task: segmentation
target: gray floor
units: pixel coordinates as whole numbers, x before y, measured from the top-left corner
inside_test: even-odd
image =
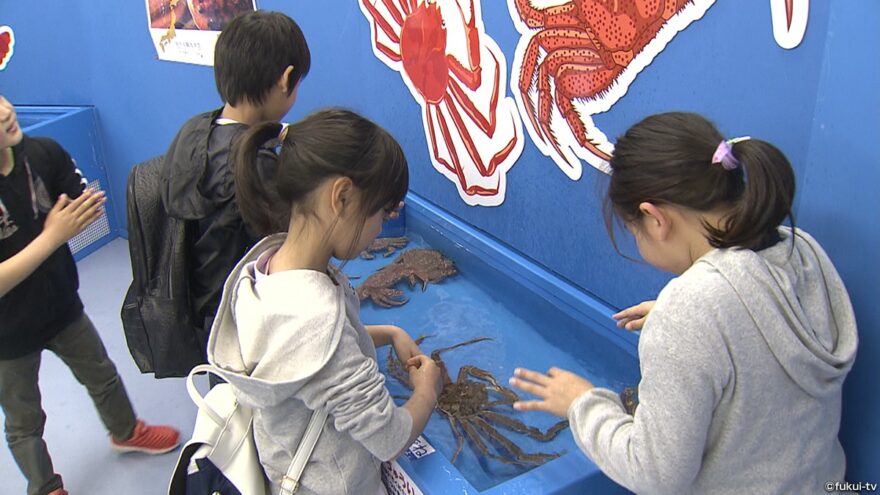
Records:
[[[154,495],[166,493],[168,480],[179,451],[159,456],[136,454],[118,454],[110,448],[108,437],[85,390],[75,379],[63,363],[52,352],[44,352],[40,376],[40,383],[47,420],[45,436],[57,472],[63,476],[66,488],[73,495]],[[169,424],[181,429],[184,440],[189,438],[195,417],[195,407],[188,396],[182,379],[155,379],[150,375],[141,374],[130,357],[124,338],[119,316],[120,307],[131,278],[127,241],[117,238],[79,263],[80,293],[87,312],[97,328],[124,381],[138,415],[147,422]],[[24,494],[26,484],[6,448],[0,450],[0,495]]]

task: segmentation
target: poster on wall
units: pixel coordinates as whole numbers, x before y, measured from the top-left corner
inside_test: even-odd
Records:
[[[513,99],[506,95],[507,65],[506,58],[494,40],[486,34],[482,17],[480,0],[402,0],[394,2],[383,0],[359,0],[360,9],[371,25],[371,43],[374,55],[387,66],[401,74],[402,79],[421,108],[423,127],[433,167],[455,185],[462,200],[468,205],[495,206],[503,204],[507,185],[507,173],[522,153],[524,138],[520,117]]]
[[[572,180],[578,180],[582,174],[582,161],[606,173],[610,172],[608,162],[614,146],[594,122],[592,116],[609,110],[626,92],[639,73],[646,68],[678,33],[703,16],[716,0],[620,0],[612,3],[589,0],[507,0],[509,13],[521,36],[515,51],[510,86],[531,139],[543,154],[551,158],[562,172]]]
[[[231,19],[242,13],[256,10],[256,0],[145,0],[146,4],[149,31],[159,59],[163,60],[204,65],[213,65],[214,47],[220,31]]]
[[[0,27],[0,70],[5,70],[14,53],[15,36],[11,26],[4,25]]]

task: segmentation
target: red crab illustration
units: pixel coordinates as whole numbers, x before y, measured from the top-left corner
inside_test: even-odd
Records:
[[[504,111],[501,116],[509,117],[511,122],[499,122],[502,73],[507,67],[498,48],[488,49],[477,25],[478,16],[475,11],[474,2],[411,0],[361,0],[362,9],[372,25],[374,52],[391,67],[403,73],[405,81],[423,109],[423,119],[432,157],[438,170],[456,181],[463,196],[496,196],[502,186],[500,177],[513,163],[522,147],[519,131],[520,124],[514,102],[508,98],[503,99]],[[489,63],[482,58],[487,54],[491,57]],[[460,3],[469,3],[469,8],[463,8]],[[480,180],[496,176],[493,181]],[[455,46],[465,47],[456,51]]]
[[[524,49],[518,48],[519,75],[516,84],[523,111],[528,117],[533,140],[551,157],[553,152],[571,167],[566,173],[575,180],[580,177],[580,167],[572,165],[573,155],[566,152],[568,148],[601,169],[593,157],[603,162],[608,160],[613,147],[601,132],[593,126],[590,115],[606,110],[623,95],[637,73],[650,63],[674,35],[703,14],[715,0],[573,0],[552,7],[538,8],[532,5],[531,0],[508,0],[523,37]],[[564,123],[560,128],[553,128],[554,108]],[[571,131],[571,138],[558,135],[566,127]],[[586,156],[576,152],[578,148],[587,151]],[[565,165],[554,157],[561,168]]]
[[[11,58],[13,54],[13,50],[15,41],[12,29],[8,26],[0,26],[0,70],[4,69]]]
[[[528,108],[528,116],[533,126],[544,138],[548,138],[558,153],[563,154],[550,130],[551,104],[555,103],[580,145],[606,160],[610,157],[588,139],[586,130],[573,104],[576,98],[591,98],[608,89],[618,76],[641,50],[653,39],[665,22],[692,0],[646,0],[624,1],[576,0],[558,6],[541,9],[534,8],[528,0],[516,0],[517,13],[529,27],[541,30],[532,37],[527,48],[519,81],[519,87],[524,101],[528,101],[527,94],[537,79],[538,109]],[[539,47],[548,54],[539,64]],[[551,91],[551,79],[555,80],[555,98]]]

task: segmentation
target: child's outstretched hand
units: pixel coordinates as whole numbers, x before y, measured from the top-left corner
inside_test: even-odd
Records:
[[[410,382],[416,392],[432,392],[435,403],[442,390],[441,372],[439,366],[428,356],[423,354],[412,357],[406,361],[406,366],[409,372]]]
[[[77,199],[71,200],[66,194],[62,194],[48,214],[43,229],[43,235],[47,236],[53,244],[60,246],[79,233],[99,217],[103,211],[103,205],[106,201],[105,192],[86,188]]]
[[[509,381],[511,385],[527,393],[540,397],[543,400],[518,401],[513,404],[514,409],[521,411],[544,411],[562,418],[567,417],[568,410],[573,401],[586,392],[594,388],[593,384],[587,380],[571,372],[554,367],[549,370],[547,375],[537,372],[522,368],[517,368]]]
[[[656,301],[653,300],[649,301],[645,301],[637,305],[625,309],[611,316],[617,321],[617,327],[625,329],[629,331],[636,331],[641,330],[648,315]]]

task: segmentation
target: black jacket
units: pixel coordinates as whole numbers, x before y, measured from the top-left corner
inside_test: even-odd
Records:
[[[180,130],[165,155],[160,190],[166,212],[172,217],[196,223],[190,251],[190,296],[195,314],[205,322],[205,331],[209,329],[220,300],[223,283],[238,261],[259,238],[247,229],[236,204],[232,168],[232,152],[234,145],[247,128],[244,124],[235,123],[220,125],[216,123],[221,113],[220,109],[192,117]],[[274,175],[276,160],[272,146],[278,143],[268,143],[267,148],[260,153],[260,175]]]
[[[68,153],[56,142],[47,138],[25,138],[13,148],[15,159],[14,167],[8,176],[0,176],[0,261],[5,261],[19,252],[41,233],[48,212],[62,192],[74,199],[84,191],[84,183]],[[5,360],[17,358],[41,350],[49,340],[82,315],[83,307],[78,294],[78,277],[76,264],[66,243],[53,253],[29,276],[0,299],[0,359]]]

